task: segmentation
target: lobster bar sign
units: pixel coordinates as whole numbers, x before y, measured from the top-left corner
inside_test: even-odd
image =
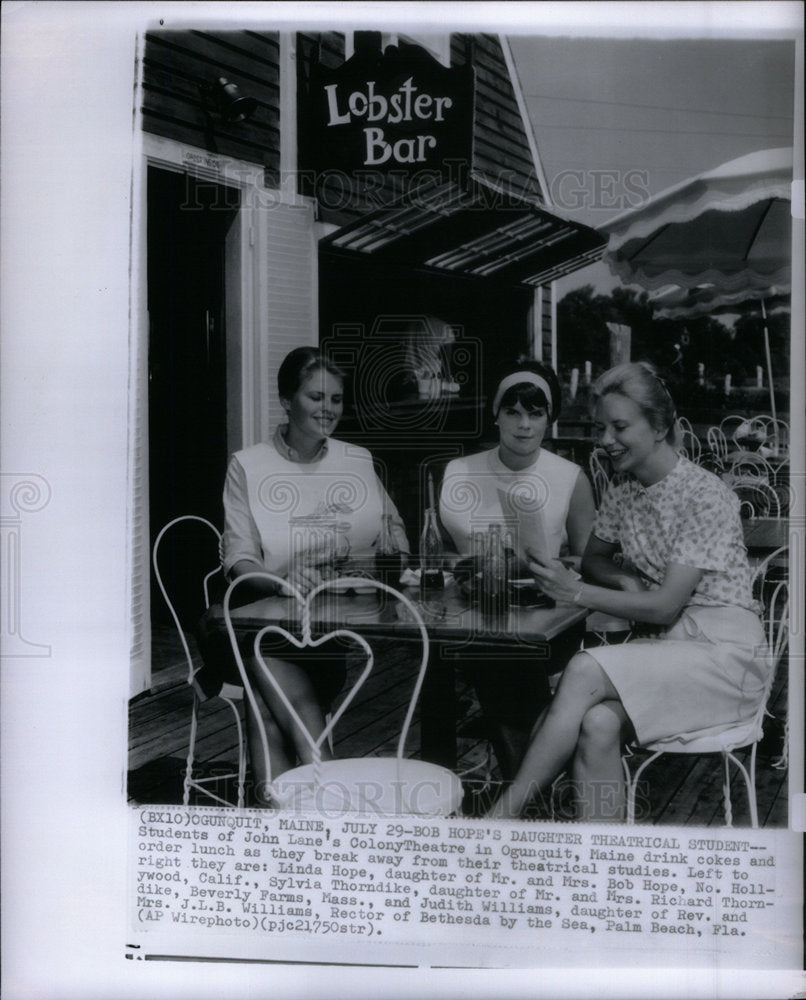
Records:
[[[417,46],[407,46],[370,58],[356,55],[335,70],[317,66],[312,73],[308,122],[311,128],[306,166],[321,171],[339,170],[349,174],[375,170],[403,172],[425,170],[445,171],[447,162],[463,161],[469,163],[472,151],[473,79],[471,66],[447,69]]]
[[[328,109],[326,127],[331,128],[358,123],[362,126],[363,140],[362,150],[364,166],[378,166],[390,160],[396,163],[426,163],[428,152],[438,147],[436,134],[418,130],[431,127],[445,122],[454,102],[451,96],[433,96],[428,93],[420,93],[411,76],[401,84],[396,93],[387,97],[375,91],[376,83],[372,80],[367,82],[365,91],[356,90],[349,93],[343,106],[339,105],[339,84],[330,84],[325,87]],[[416,129],[416,134],[395,137],[387,132],[395,125]]]

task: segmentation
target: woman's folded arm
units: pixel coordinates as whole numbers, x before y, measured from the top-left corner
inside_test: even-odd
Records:
[[[582,558],[581,570],[584,580],[609,588],[628,591],[646,591],[646,585],[642,577],[634,570],[616,563],[614,557],[620,548],[614,543],[608,542],[591,533]]]
[[[663,583],[658,588],[638,590],[615,589],[584,583],[575,596],[577,602],[592,609],[627,619],[651,624],[668,625],[674,622],[688,602],[702,575],[701,569],[671,562],[667,567]]]

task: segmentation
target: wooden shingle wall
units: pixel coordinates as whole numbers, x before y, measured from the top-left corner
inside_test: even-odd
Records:
[[[453,35],[451,43],[451,65],[462,65],[470,59],[475,69],[474,153],[473,167],[494,183],[503,185],[509,189],[543,201],[527,137],[500,42],[497,36],[491,34]]]
[[[260,164],[267,168],[268,183],[279,176],[280,142],[279,37],[277,32],[188,30],[182,31],[148,32],[145,37],[143,68],[143,127],[145,131],[227,156]],[[255,98],[259,104],[255,112],[247,121],[227,125],[216,113],[206,121],[201,86],[213,83],[222,76],[239,87],[241,95]]]

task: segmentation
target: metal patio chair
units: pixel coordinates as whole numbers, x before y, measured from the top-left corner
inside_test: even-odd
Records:
[[[602,500],[609,487],[611,482],[612,474],[609,464],[601,451],[594,449],[589,456],[589,468],[594,494],[595,504],[597,508],[601,505]]]
[[[730,764],[736,765],[744,780],[747,792],[751,827],[758,828],[758,814],[755,781],[757,746],[763,736],[764,719],[777,668],[787,647],[789,623],[789,589],[786,571],[781,572],[781,566],[789,551],[784,547],[769,555],[758,567],[754,575],[753,592],[762,602],[764,609],[763,623],[768,648],[760,654],[767,659],[768,668],[765,686],[759,705],[752,718],[728,727],[717,735],[705,735],[691,739],[684,749],[677,745],[670,747],[662,740],[634,748],[650,753],[633,771],[626,762],[634,758],[631,752],[623,760],[628,779],[627,788],[627,823],[635,823],[635,798],[640,779],[646,768],[664,754],[692,755],[720,753],[724,767],[723,793],[726,825],[732,827],[733,819],[730,780]],[[746,764],[737,755],[737,751],[750,746],[750,761]]]
[[[356,587],[356,577],[343,577],[320,584],[305,596],[272,573],[245,574],[228,587],[223,603],[225,621],[246,694],[257,720],[265,759],[266,774],[272,776],[267,738],[253,689],[239,648],[230,610],[232,592],[239,583],[251,578],[268,580],[285,588],[297,601],[301,619],[299,639],[278,625],[268,624],[258,631],[254,639],[255,660],[309,744],[314,759],[312,763],[293,768],[270,781],[269,792],[278,808],[297,811],[366,812],[381,815],[454,815],[460,812],[464,791],[459,777],[444,767],[404,756],[406,739],[428,666],[429,639],[422,617],[412,602],[400,592],[376,580],[361,578],[361,588],[382,592],[401,604],[407,618],[417,630],[422,643],[421,660],[394,757],[365,757],[322,760],[320,750],[374,668],[373,650],[364,637],[347,627],[339,627],[320,639],[312,638],[311,606],[318,596]],[[322,733],[315,740],[305,727],[261,652],[262,638],[272,634],[281,636],[301,648],[313,648],[330,637],[341,637],[354,641],[366,654],[365,664],[354,685],[327,719]]]
[[[197,523],[203,526],[205,531],[215,537],[216,553],[220,553],[221,535],[217,528],[207,519],[194,515],[183,515],[172,520],[161,529],[154,543],[152,551],[152,563],[156,582],[172,618],[180,640],[187,665],[187,682],[192,692],[192,702],[189,739],[183,786],[183,805],[189,805],[191,792],[195,791],[223,805],[233,805],[208,786],[237,778],[237,806],[243,807],[246,766],[246,749],[242,722],[238,702],[243,699],[243,687],[225,683],[216,698],[206,699],[193,683],[197,672],[176,604],[170,597],[160,566],[160,552],[166,535],[181,525]],[[236,727],[238,742],[238,769],[234,772],[229,772],[208,777],[196,777],[194,773],[196,744],[200,714],[209,706],[214,706],[218,699],[224,702],[232,712]],[[220,562],[204,575],[199,586],[206,609],[211,604],[211,582],[222,572]]]

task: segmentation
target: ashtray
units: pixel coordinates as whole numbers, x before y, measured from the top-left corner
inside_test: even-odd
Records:
[[[515,606],[529,608],[555,608],[555,601],[540,590],[533,578],[509,580],[509,589],[510,603]]]

